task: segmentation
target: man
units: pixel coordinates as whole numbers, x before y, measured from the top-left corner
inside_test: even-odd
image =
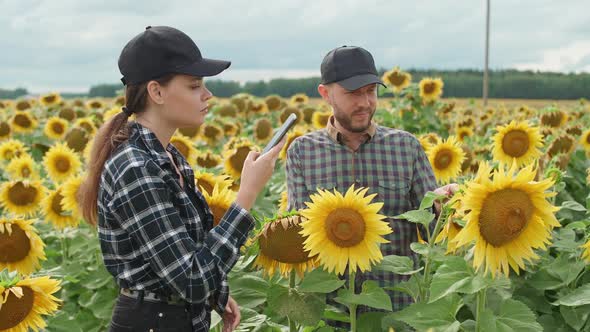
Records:
[[[309,195],[315,193],[318,188],[333,189],[344,192],[352,185],[369,188],[369,193],[377,193],[375,200],[385,203],[380,213],[386,215],[393,232],[385,237],[390,242],[380,245],[383,255],[399,255],[418,259],[410,248],[410,244],[417,241],[416,223],[390,218],[410,210],[417,209],[426,192],[431,191],[441,194],[450,195],[457,189],[455,184],[436,189],[436,180],[429,162],[418,140],[410,133],[377,125],[372,121],[377,105],[377,85],[382,83],[377,72],[372,55],[361,47],[342,46],[330,51],[325,57],[321,65],[321,83],[318,87],[319,95],[333,108],[333,115],[324,129],[307,134],[295,140],[288,149],[287,162],[288,200],[289,210],[306,208],[304,202],[310,201]],[[375,271],[368,273],[356,273],[357,292],[360,292],[360,283],[366,280],[375,280],[383,287],[395,285],[408,278],[388,272]],[[413,301],[410,296],[397,292],[389,291],[394,310],[399,310]],[[328,296],[328,303],[335,304],[331,299],[335,297],[334,293]],[[369,308],[360,308],[361,313]]]

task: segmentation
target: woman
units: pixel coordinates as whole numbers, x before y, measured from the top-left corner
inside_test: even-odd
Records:
[[[239,251],[254,223],[248,211],[272,174],[277,157],[284,141],[263,156],[253,151],[248,155],[243,168],[240,189],[234,202],[217,227],[212,227],[213,217],[204,198],[195,186],[193,171],[185,159],[169,141],[176,129],[201,125],[207,112],[207,100],[213,96],[204,85],[203,77],[216,75],[229,67],[230,62],[203,58],[197,46],[186,34],[174,28],[162,26],[148,28],[134,38],[122,50],[118,64],[125,84],[126,104],[122,112],[101,127],[93,143],[87,178],[80,188],[79,199],[85,219],[93,225],[98,224],[98,233],[106,268],[114,277],[121,290],[113,312],[110,331],[209,331],[210,313],[213,308],[223,316],[224,331],[231,331],[239,324],[240,316],[237,304],[229,295],[227,275],[239,257]],[[130,114],[135,114],[137,121],[127,122]]]

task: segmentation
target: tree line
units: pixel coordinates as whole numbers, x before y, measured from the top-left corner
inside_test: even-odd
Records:
[[[522,71],[510,69],[490,71],[489,80],[489,98],[551,99],[572,99],[585,98],[590,99],[590,73],[564,73],[529,71]],[[255,81],[242,84],[235,81],[225,81],[212,79],[207,81],[208,88],[218,97],[229,97],[235,94],[243,92],[262,97],[272,94],[288,97],[298,93],[304,93],[311,97],[318,97],[317,86],[320,81],[319,77],[292,79],[273,79],[269,81]],[[444,97],[477,98],[482,97],[482,87],[483,73],[479,70],[424,70],[412,69],[407,71],[412,75],[412,81],[416,83],[424,77],[441,77],[444,82]],[[86,94],[75,94],[61,93],[65,97],[112,97],[122,93],[123,86],[119,84],[103,84],[92,86]],[[25,88],[18,88],[13,90],[0,89],[0,99],[16,99],[29,94]],[[386,70],[382,69],[381,74]]]

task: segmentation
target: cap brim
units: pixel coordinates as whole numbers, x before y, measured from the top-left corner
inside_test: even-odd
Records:
[[[372,84],[380,84],[385,86],[379,77],[373,74],[362,74],[358,75],[336,82],[341,86],[347,90],[351,91],[356,90],[367,85]]]
[[[185,74],[193,76],[202,77],[214,76],[220,73],[226,69],[231,65],[230,61],[219,60],[203,58],[201,60],[187,66],[179,68],[177,71],[179,73]]]

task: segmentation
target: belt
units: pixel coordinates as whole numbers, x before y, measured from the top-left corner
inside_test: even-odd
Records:
[[[142,299],[146,301],[158,303],[165,303],[173,305],[187,305],[188,303],[187,301],[183,300],[180,296],[176,295],[163,295],[147,291],[129,290],[131,289],[121,288],[120,290],[120,294],[124,295],[131,298],[138,299]]]

